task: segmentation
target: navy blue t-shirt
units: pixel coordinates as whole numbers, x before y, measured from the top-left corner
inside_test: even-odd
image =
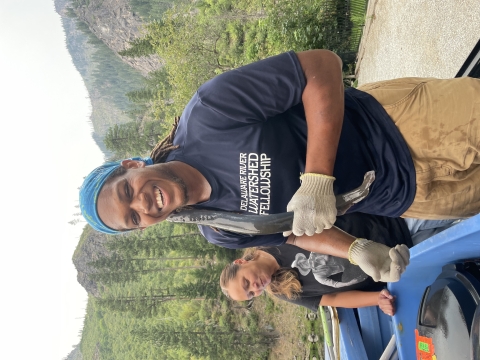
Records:
[[[300,185],[299,177],[305,166],[307,127],[302,101],[302,93],[305,87],[305,78],[296,54],[288,52],[222,74],[202,85],[187,105],[182,115],[173,142],[180,147],[169,154],[167,161],[181,161],[194,167],[202,173],[212,186],[211,199],[195,207],[216,209],[262,215],[285,212],[287,204]],[[376,170],[376,179],[367,198],[349,210],[395,217],[401,215],[412,203],[415,193],[415,172],[409,151],[400,133],[379,103],[370,95],[354,89],[346,89],[345,94],[345,114],[334,171],[334,192],[339,194],[360,186],[366,171]],[[208,227],[200,227],[203,234],[211,243],[230,248],[279,245],[287,240],[280,234],[253,236],[236,234],[223,231],[217,232]]]

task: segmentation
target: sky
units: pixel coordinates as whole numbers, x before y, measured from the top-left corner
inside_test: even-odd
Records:
[[[84,223],[73,226],[68,223],[78,211],[78,189],[84,176],[92,169],[103,162],[103,156],[91,137],[92,126],[89,120],[91,109],[87,91],[66,48],[65,37],[59,15],[55,12],[53,0],[0,0],[0,127],[1,131],[0,152],[3,156],[3,164],[0,178],[1,216],[3,227],[1,239],[0,282],[2,290],[0,305],[2,339],[0,349],[0,359],[63,359],[80,340],[79,333],[83,326],[87,297],[86,291],[76,282],[76,272],[71,259],[81,233]]]

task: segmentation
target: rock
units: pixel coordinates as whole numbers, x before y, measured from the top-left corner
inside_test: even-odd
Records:
[[[77,280],[85,289],[88,293],[96,297],[100,297],[100,292],[99,285],[93,280],[89,278],[89,275],[95,273],[96,269],[92,267],[89,263],[102,257],[106,257],[110,255],[110,251],[106,249],[105,244],[107,240],[107,235],[95,231],[88,226],[87,226],[82,234],[81,239],[72,259],[76,269],[77,269]]]
[[[83,358],[82,354],[80,350],[80,346],[79,344],[73,347],[75,348],[63,359],[66,360],[83,360]]]
[[[142,36],[142,26],[145,24],[142,18],[132,12],[129,4],[129,0],[90,0],[88,4],[74,9],[79,19],[88,25],[91,31],[111,49],[117,53],[130,47],[129,42]],[[122,60],[134,68],[138,70],[145,76],[150,72],[160,68],[164,65],[162,61],[156,54],[151,56],[134,58],[126,57],[121,57]],[[55,0],[56,11],[64,17],[66,12],[65,8],[72,5],[65,0]]]
[[[272,325],[268,324],[264,326],[265,330],[270,331],[274,331],[274,329]]]

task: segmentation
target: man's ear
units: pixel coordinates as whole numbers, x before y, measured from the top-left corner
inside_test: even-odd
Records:
[[[126,169],[142,168],[146,166],[144,161],[136,160],[126,159],[121,162],[121,166],[125,168]]]
[[[241,265],[247,263],[247,260],[243,259],[237,259],[232,263],[239,265]]]

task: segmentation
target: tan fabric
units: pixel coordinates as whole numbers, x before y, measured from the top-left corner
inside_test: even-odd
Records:
[[[480,80],[471,78],[449,79],[445,80],[425,78],[405,78],[363,85],[359,89],[374,96],[382,105],[400,130],[411,152],[416,172],[417,189],[413,205],[401,216],[428,219],[440,219],[468,217],[480,212],[480,125]]]

